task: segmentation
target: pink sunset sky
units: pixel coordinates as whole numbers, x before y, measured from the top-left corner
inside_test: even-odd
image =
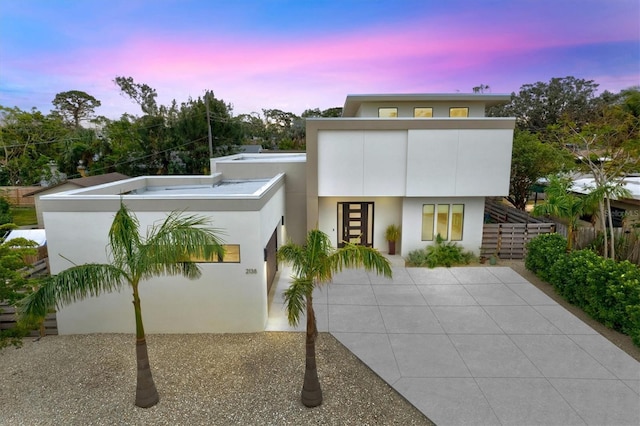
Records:
[[[124,113],[143,114],[138,106],[122,95],[113,81],[116,76],[129,76],[158,90],[158,103],[167,105],[174,99],[179,103],[212,89],[216,97],[232,105],[234,115],[274,108],[299,114],[310,107],[324,109],[342,105],[347,94],[382,93],[470,92],[475,85],[488,84],[492,93],[516,93],[522,85],[567,76],[594,80],[602,90],[616,91],[640,84],[640,3],[636,0],[459,0],[444,1],[308,0],[223,1],[213,0],[76,0],[0,0],[0,106],[48,111],[57,92],[81,89],[103,102],[95,113],[116,119]]]

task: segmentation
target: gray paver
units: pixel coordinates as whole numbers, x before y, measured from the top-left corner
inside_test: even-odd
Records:
[[[389,337],[402,377],[471,377],[470,373],[454,346],[446,335],[410,334],[390,334]]]
[[[427,304],[420,291],[415,285],[407,286],[409,285],[396,285],[392,286],[378,286],[374,287],[374,292],[378,305],[383,306],[388,305],[411,306],[419,306]]]
[[[427,416],[439,425],[505,425],[640,424],[638,412],[640,405],[640,364],[510,269],[505,267],[425,268],[405,268],[394,266],[397,282],[362,271],[347,270],[337,275],[332,285],[314,293],[314,302],[319,331],[329,331],[350,350]],[[289,330],[281,298],[276,294],[272,297],[267,330]],[[289,271],[284,267],[275,291],[281,293],[287,286]],[[296,330],[304,330],[304,318]]]
[[[502,334],[503,332],[481,306],[432,306],[432,310],[441,323],[446,333],[455,334]]]
[[[583,425],[587,423],[578,414],[561,396],[545,378],[478,378],[476,381],[502,424],[509,425]]]
[[[525,355],[507,336],[501,335],[452,335],[450,337],[462,358],[474,377],[542,377],[541,373]]]
[[[553,386],[589,425],[640,425],[640,399],[636,393],[619,380],[571,379],[549,379]],[[636,405],[637,410],[628,410],[627,407]]]
[[[406,333],[445,334],[438,320],[430,310],[420,306],[381,306],[380,309],[384,322],[387,333]]]
[[[485,306],[484,309],[506,334],[561,334],[561,331],[530,306]]]
[[[409,378],[401,378],[393,387],[415,406],[424,413],[428,413],[428,417],[439,426],[479,425],[499,425],[500,423],[493,410],[473,378]]]
[[[427,286],[418,286],[419,289],[427,303],[432,306],[468,306],[479,305],[476,301],[462,285],[429,285]]]
[[[476,284],[474,285],[464,285],[464,287],[471,295],[475,299],[479,305],[489,306],[496,305],[526,305],[527,303],[513,291],[510,288],[503,284]]]

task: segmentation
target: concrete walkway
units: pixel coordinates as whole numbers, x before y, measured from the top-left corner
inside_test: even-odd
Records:
[[[314,301],[319,331],[328,331],[397,391],[438,425],[574,425],[640,425],[640,364],[596,332],[508,267],[414,268],[394,266],[392,281],[361,270],[347,270],[335,276],[332,284],[316,291]],[[280,272],[273,296],[267,330],[295,330],[287,325],[281,292],[288,287],[291,270],[285,266]]]

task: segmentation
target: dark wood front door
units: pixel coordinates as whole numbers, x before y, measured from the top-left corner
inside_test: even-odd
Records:
[[[277,258],[277,227],[273,233],[268,243],[264,250],[265,254],[267,277],[267,296],[274,281],[275,276],[278,269]]]
[[[337,207],[338,209],[338,247],[343,247],[345,242],[373,247],[373,232],[374,202],[339,202]]]

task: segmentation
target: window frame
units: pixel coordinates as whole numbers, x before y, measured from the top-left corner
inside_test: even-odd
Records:
[[[416,118],[433,118],[433,107],[414,107],[413,113],[413,117]],[[417,110],[428,110],[430,111],[430,115],[418,115],[416,114]]]
[[[398,118],[398,107],[378,107],[378,118]],[[395,115],[381,115],[382,111],[385,111],[383,110],[394,111],[395,113]]]
[[[468,118],[469,116],[469,107],[450,107],[449,110],[449,117],[452,118]],[[462,111],[464,110],[465,111],[465,115],[452,115],[452,112],[456,110]]]
[[[434,241],[439,234],[444,241],[464,241],[464,229],[465,207],[465,203],[422,203],[421,220],[421,241]],[[454,228],[454,216],[460,215],[461,220],[459,232]],[[446,215],[446,234],[443,233],[440,215]],[[425,220],[425,215],[431,215],[430,223]],[[424,212],[427,207],[431,207],[431,212]],[[461,210],[458,213],[456,207]]]

